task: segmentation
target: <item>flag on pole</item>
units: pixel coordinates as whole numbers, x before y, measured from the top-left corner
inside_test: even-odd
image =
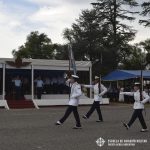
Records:
[[[73,70],[75,76],[77,73],[77,71],[75,61],[74,56],[71,44],[68,45],[69,55],[70,66]]]

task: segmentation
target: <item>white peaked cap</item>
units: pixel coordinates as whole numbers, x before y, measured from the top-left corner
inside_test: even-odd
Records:
[[[95,79],[99,79],[101,77],[95,76]]]
[[[75,75],[70,75],[74,78],[79,79],[79,76]]]
[[[135,82],[134,85],[140,85],[140,83],[139,82]]]

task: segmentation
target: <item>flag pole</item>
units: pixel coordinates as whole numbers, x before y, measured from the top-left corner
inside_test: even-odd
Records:
[[[68,70],[69,68],[68,77],[70,77],[71,73],[71,66],[70,53],[70,49],[69,51],[70,47],[68,43],[68,52],[69,62],[69,66]],[[69,81],[69,102],[70,100],[70,96],[71,90],[70,87],[71,89],[70,83]]]
[[[141,63],[140,61],[141,65],[140,78],[140,85],[141,83],[140,90],[140,101],[142,101],[143,97],[142,95],[143,91],[143,68],[142,55],[142,51],[141,53],[141,61],[140,59]]]
[[[71,75],[71,67],[73,70],[75,76],[77,72],[76,67],[76,65],[73,52],[72,47],[72,43],[70,39],[69,41],[68,48],[68,52],[69,56],[68,54],[69,58],[69,72]],[[69,93],[69,100],[70,98],[70,91]],[[70,88],[70,83],[69,86]]]

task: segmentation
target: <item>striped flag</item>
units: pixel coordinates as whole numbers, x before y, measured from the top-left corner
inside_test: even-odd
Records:
[[[75,76],[77,73],[77,71],[75,61],[73,52],[71,44],[68,45],[69,56],[70,66],[73,70]]]

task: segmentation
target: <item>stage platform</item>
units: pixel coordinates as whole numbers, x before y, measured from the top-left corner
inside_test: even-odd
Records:
[[[38,109],[40,107],[56,106],[63,106],[68,104],[69,99],[69,95],[63,94],[59,94],[51,95],[53,94],[47,95],[43,94],[42,97],[42,99],[38,100],[40,99],[36,99],[36,96],[33,100],[32,99],[31,95],[25,95],[26,102],[27,101],[31,101],[32,100],[36,108]],[[83,105],[91,105],[93,103],[93,99],[91,98],[85,97],[87,96],[82,95],[80,99],[80,103],[78,104]],[[6,105],[8,108],[7,101],[5,100],[0,100],[0,107],[5,107],[6,109]],[[102,105],[108,105],[109,103],[109,98],[103,98],[101,102]]]

